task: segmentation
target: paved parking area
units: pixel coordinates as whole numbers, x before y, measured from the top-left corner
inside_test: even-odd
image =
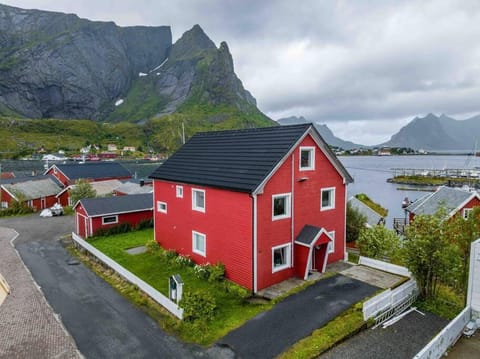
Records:
[[[335,347],[319,357],[322,359],[362,359],[366,358],[373,359],[398,359],[413,358],[448,322],[448,321],[432,314],[426,312],[424,316],[416,312],[411,312],[395,324],[385,329],[381,327],[374,329],[368,329]]]
[[[10,240],[16,237],[17,233],[13,230],[0,227],[0,271],[9,284],[11,292],[0,307],[0,358],[81,358],[74,341],[57,318],[52,309],[41,292],[37,287],[30,273],[24,265],[14,248],[10,245]]]
[[[378,288],[351,278],[338,274],[313,284],[304,290],[289,297],[275,306],[272,310],[259,314],[239,328],[231,332],[219,341],[219,345],[225,345],[233,349],[239,358],[273,358],[302,338],[309,335],[316,329],[321,327],[355,303],[376,292]]]
[[[404,280],[405,278],[401,276],[386,272],[376,269],[362,265],[356,265],[342,271],[341,274],[364,282],[375,286],[384,289],[393,287]]]

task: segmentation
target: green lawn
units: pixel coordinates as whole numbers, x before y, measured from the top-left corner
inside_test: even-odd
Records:
[[[184,340],[205,345],[211,344],[229,332],[260,312],[271,308],[273,304],[254,304],[247,302],[241,294],[246,294],[245,290],[226,280],[215,282],[210,282],[204,279],[197,278],[192,267],[180,265],[173,259],[168,260],[156,250],[136,255],[131,255],[125,252],[125,249],[144,245],[153,239],[153,229],[137,231],[107,237],[101,237],[90,241],[91,244],[164,294],[168,296],[168,277],[179,272],[184,282],[184,290],[205,290],[214,296],[217,306],[214,320],[204,323],[179,321],[175,323],[174,330]]]

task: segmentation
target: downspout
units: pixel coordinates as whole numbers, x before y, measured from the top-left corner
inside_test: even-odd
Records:
[[[345,203],[344,208],[344,223],[343,228],[344,234],[343,232],[344,256],[344,261],[347,262],[348,260],[348,254],[346,244],[346,238],[347,212],[347,184],[344,184],[344,199]],[[336,240],[336,239],[337,238],[333,239]]]
[[[256,193],[251,195],[252,199],[253,210],[252,213],[252,260],[252,284],[253,292],[256,293],[258,284],[257,281],[257,197]]]
[[[291,249],[290,253],[291,257],[291,268],[295,267],[294,266],[294,219],[295,213],[294,208],[295,210],[294,203],[294,185],[295,177],[294,179],[295,171],[295,154],[294,156],[295,151],[294,151],[291,156],[292,156],[291,173]]]

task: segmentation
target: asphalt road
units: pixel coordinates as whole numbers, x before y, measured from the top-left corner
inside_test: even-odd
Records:
[[[321,327],[353,304],[376,292],[379,288],[367,284],[341,275],[335,276],[322,280],[302,291],[285,299],[269,311],[258,315],[239,328],[226,335],[219,343],[231,347],[240,358],[273,358],[302,338],[306,337],[314,330]]]
[[[19,235],[15,242],[15,246],[55,312],[59,314],[63,323],[74,339],[81,353],[87,358],[181,358],[204,357],[208,355],[203,348],[183,343],[162,331],[152,319],[135,307],[109,285],[80,263],[72,266],[72,258],[57,239],[62,235],[71,232],[73,225],[73,216],[42,218],[37,215],[0,220],[0,227],[7,227],[16,229]]]

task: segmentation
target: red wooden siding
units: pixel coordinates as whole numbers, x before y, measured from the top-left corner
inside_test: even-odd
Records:
[[[192,185],[183,184],[183,198],[176,198],[176,183],[154,180],[155,239],[166,249],[173,249],[183,255],[189,255],[197,263],[203,264],[208,262],[212,264],[221,262],[225,265],[227,277],[245,287],[252,289],[252,199],[248,194]],[[206,235],[206,257],[192,252],[192,230]],[[205,201],[206,209],[205,213],[192,210],[192,188],[205,190]],[[157,201],[167,202],[167,213],[157,212]]]
[[[307,136],[285,161],[265,186],[263,193],[258,198],[258,290],[287,279],[295,274],[295,256],[292,252],[292,268],[272,273],[272,247],[288,243],[292,244],[292,251],[297,250],[293,244],[296,237],[300,232],[304,225],[308,224],[325,228],[328,232],[335,231],[335,252],[328,256],[328,264],[343,259],[345,251],[345,197],[346,187],[343,183],[343,179],[330,162],[316,145],[311,137]],[[272,221],[272,195],[291,192],[293,210],[290,218]],[[299,166],[300,146],[315,146],[315,170],[300,171]],[[320,211],[320,192],[322,188],[330,188],[335,186],[335,209]]]

